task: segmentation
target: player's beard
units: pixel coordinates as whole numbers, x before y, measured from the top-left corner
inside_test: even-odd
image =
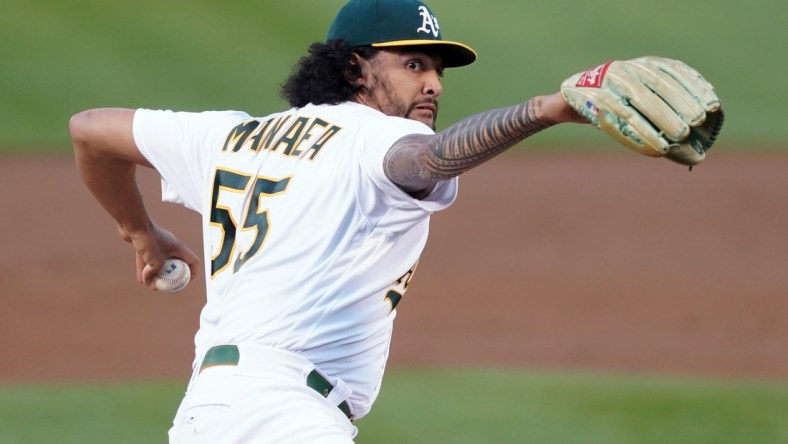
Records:
[[[367,97],[367,104],[376,103],[379,110],[387,115],[401,117],[422,122],[427,125],[434,131],[436,127],[439,105],[437,99],[427,98],[408,104],[401,100],[397,96],[395,88],[385,79],[383,79],[376,75],[373,75],[374,83],[375,88],[368,89],[364,92]],[[413,116],[417,107],[427,103],[433,105],[435,109],[432,118],[431,122],[426,122]]]

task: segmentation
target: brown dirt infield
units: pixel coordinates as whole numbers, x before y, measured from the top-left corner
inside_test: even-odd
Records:
[[[788,155],[763,153],[754,155],[732,154],[720,149],[692,173],[667,161],[645,158],[629,153],[508,153],[461,178],[460,197],[453,207],[433,218],[431,238],[410,290],[399,307],[390,367],[414,365],[511,365],[526,368],[550,368],[788,379]],[[76,175],[71,157],[17,157],[0,159],[3,253],[0,264],[0,357],[0,381],[187,377],[192,357],[192,340],[205,289],[200,279],[177,296],[149,292],[134,282],[132,250],[117,238],[112,221],[90,197]],[[178,207],[158,203],[158,182],[149,170],[140,177],[153,216],[199,250],[198,216]]]

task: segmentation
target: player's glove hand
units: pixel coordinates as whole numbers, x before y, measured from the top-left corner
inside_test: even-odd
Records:
[[[712,146],[720,131],[724,120],[722,105],[713,88],[697,71],[680,61],[652,56],[648,56],[625,61],[610,61],[598,67],[574,75],[563,82],[561,92],[566,101],[580,114],[598,128],[608,133],[621,143],[639,153],[654,157],[664,157],[691,167],[702,162],[708,149]]]

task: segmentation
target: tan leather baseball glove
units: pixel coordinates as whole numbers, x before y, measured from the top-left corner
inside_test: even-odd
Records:
[[[612,61],[572,76],[561,84],[561,93],[570,105],[595,126],[609,134],[622,144],[641,154],[653,157],[663,157],[691,167],[701,163],[718,136],[724,121],[722,105],[713,88],[697,71],[680,61],[661,57],[648,56],[624,61]]]

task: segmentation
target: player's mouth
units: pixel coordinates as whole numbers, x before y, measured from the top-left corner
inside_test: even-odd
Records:
[[[411,115],[414,117],[421,118],[418,120],[425,119],[433,122],[437,119],[438,105],[437,101],[427,101],[414,104],[411,109]]]
[[[413,109],[422,113],[427,113],[432,115],[433,117],[437,112],[437,103],[422,103],[420,104],[416,104]]]

